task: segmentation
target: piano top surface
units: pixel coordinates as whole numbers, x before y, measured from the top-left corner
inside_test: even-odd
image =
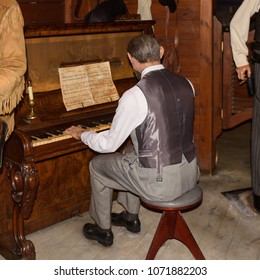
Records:
[[[86,23],[82,22],[62,24],[58,25],[41,25],[25,26],[24,31],[25,38],[58,36],[71,35],[82,34],[101,33],[124,32],[139,31],[143,30],[149,33],[153,31],[150,30],[155,23],[155,20],[136,20],[130,21],[124,20],[126,21],[116,21],[112,23]]]

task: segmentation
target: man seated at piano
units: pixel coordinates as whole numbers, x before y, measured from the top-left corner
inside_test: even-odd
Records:
[[[92,192],[89,213],[95,222],[85,224],[83,228],[83,234],[88,239],[94,240],[105,246],[112,246],[114,237],[110,225],[125,227],[129,232],[138,233],[142,227],[139,218],[140,196],[150,200],[163,200],[168,201],[176,198],[195,187],[199,177],[199,173],[193,137],[194,103],[194,89],[190,82],[185,78],[174,74],[165,69],[161,62],[164,50],[153,36],[145,35],[139,35],[130,41],[127,50],[128,57],[135,72],[139,73],[141,78],[136,85],[125,92],[120,99],[110,129],[99,133],[88,131],[79,126],[72,126],[63,132],[81,141],[100,154],[93,158],[90,164],[90,180]],[[113,200],[113,190],[118,190],[118,202],[124,207],[125,211],[118,213],[111,213]],[[132,144],[125,149],[123,153],[116,152],[128,137],[130,135]]]
[[[24,76],[26,69],[26,57],[24,35],[23,31],[24,21],[19,5],[15,0],[1,0],[0,3],[0,168],[2,165],[2,157],[4,142],[10,135],[14,128],[14,109],[22,98],[24,87]]]

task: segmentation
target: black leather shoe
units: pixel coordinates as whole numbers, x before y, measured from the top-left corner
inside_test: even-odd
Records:
[[[260,212],[260,196],[253,194],[253,196],[254,206],[257,211]]]
[[[125,227],[128,231],[135,233],[136,233],[140,232],[141,224],[139,218],[131,219],[132,220],[127,219],[127,215],[128,215],[127,211],[124,211],[120,213],[112,213],[111,216],[111,221],[112,225],[117,226],[121,226]]]
[[[97,224],[86,223],[83,228],[83,233],[86,238],[89,239],[99,241],[97,242],[101,244],[104,246],[112,246],[114,237],[112,231],[109,229],[104,229],[100,228]]]
[[[6,135],[8,130],[8,126],[6,122],[0,120],[1,124],[0,122],[0,169],[2,166],[3,151]]]

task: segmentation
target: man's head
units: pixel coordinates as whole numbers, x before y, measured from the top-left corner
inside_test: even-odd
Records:
[[[153,37],[149,35],[140,35],[136,37],[135,37],[129,42],[127,52],[141,63],[157,61],[160,60],[160,46],[156,39]]]
[[[142,35],[137,36],[132,39],[131,40],[128,45],[127,51],[129,59],[132,64],[133,68],[139,72],[140,72],[145,68],[149,66],[159,64],[164,52],[163,48],[160,46],[158,42],[153,36],[147,35],[142,34]]]

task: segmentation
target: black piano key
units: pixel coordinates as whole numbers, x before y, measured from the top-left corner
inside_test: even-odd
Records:
[[[49,137],[54,137],[52,136],[54,135],[49,132],[44,133]]]
[[[60,134],[64,134],[63,133],[65,129],[57,129],[56,132],[58,135]]]
[[[91,122],[87,121],[87,122],[82,123],[82,128],[83,126],[86,127],[94,127],[98,125],[100,123],[95,122]]]
[[[112,116],[111,118],[109,117],[105,118],[104,118],[100,120],[99,121],[100,124],[106,124],[112,122]]]
[[[59,135],[63,133],[61,132],[57,133],[59,132],[52,133],[55,131],[50,131],[52,132],[39,133],[31,136],[31,139],[36,141],[40,139],[44,139],[53,137],[53,135]]]
[[[46,133],[40,133],[35,135],[34,136],[41,139],[42,139],[50,137],[51,136]]]
[[[57,130],[51,130],[49,133],[53,135],[58,135],[62,134],[62,132]]]

